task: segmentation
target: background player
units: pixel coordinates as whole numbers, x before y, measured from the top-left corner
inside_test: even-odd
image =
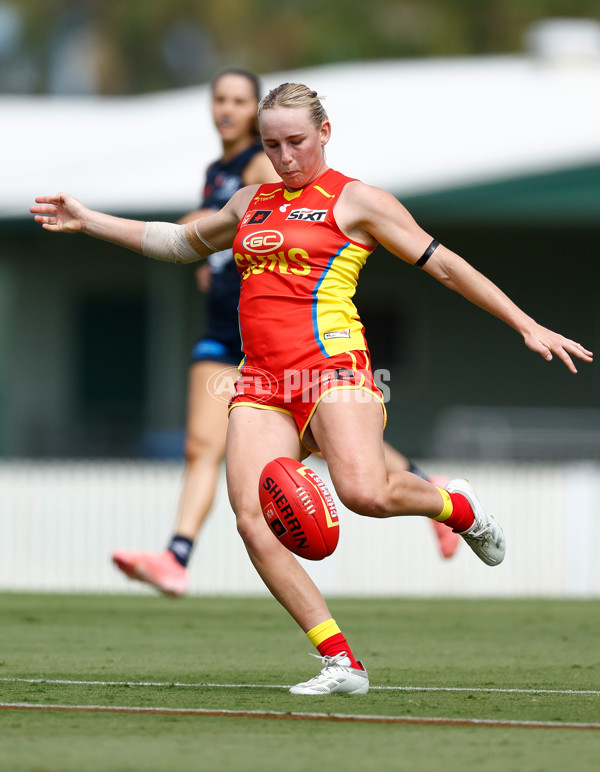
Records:
[[[207,318],[204,333],[192,349],[189,373],[185,447],[185,467],[183,483],[173,534],[166,550],[158,553],[140,552],[118,549],[113,552],[112,561],[130,578],[146,582],[168,595],[179,596],[185,594],[188,578],[187,565],[194,541],[213,503],[225,449],[227,422],[227,402],[213,398],[207,385],[219,373],[222,384],[233,383],[239,375],[237,370],[241,357],[238,311],[240,280],[231,249],[214,253],[195,271],[199,289],[207,293]],[[201,208],[183,217],[179,223],[195,220],[222,208],[236,191],[247,185],[278,181],[278,177],[264,152],[258,133],[257,110],[260,97],[259,81],[255,75],[244,70],[228,69],[215,76],[211,85],[213,122],[221,138],[222,156],[210,165],[207,171]]]

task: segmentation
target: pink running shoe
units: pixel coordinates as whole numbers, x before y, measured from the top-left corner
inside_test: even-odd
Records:
[[[461,540],[460,534],[454,531],[443,523],[435,520],[430,520],[434,530],[442,556],[447,559],[452,557],[456,551]],[[448,478],[444,477],[431,477],[429,482],[437,487],[445,488],[448,482]]]
[[[112,555],[113,562],[128,578],[138,580],[150,584],[164,594],[173,597],[180,597],[186,594],[187,586],[187,569],[180,564],[169,550],[160,553],[134,552],[126,550],[115,550]]]
[[[433,520],[431,520],[442,556],[447,559],[453,556],[457,549],[461,538],[459,534],[443,523]]]

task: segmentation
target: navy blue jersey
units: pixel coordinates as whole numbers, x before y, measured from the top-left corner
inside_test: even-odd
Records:
[[[237,191],[243,186],[242,175],[247,165],[255,155],[263,150],[262,146],[260,142],[251,146],[235,157],[225,162],[218,160],[212,163],[207,171],[201,208],[212,209],[221,209]]]
[[[237,365],[242,359],[238,315],[238,308],[240,288],[240,277],[230,249],[212,254],[208,259],[211,266],[211,286],[207,301],[207,318],[204,332],[200,341],[207,341],[225,346],[225,354],[218,356],[210,353],[215,346],[209,347],[196,345],[192,353],[192,361],[210,360],[219,361],[227,361]],[[263,150],[262,145],[258,142],[226,162],[219,160],[212,163],[207,171],[201,208],[208,209],[221,209],[236,191],[243,187],[242,175],[249,162],[255,155]]]

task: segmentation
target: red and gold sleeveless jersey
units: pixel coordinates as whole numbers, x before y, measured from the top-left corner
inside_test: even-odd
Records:
[[[319,361],[343,352],[367,349],[363,328],[353,301],[359,272],[373,249],[346,238],[337,225],[332,211],[343,188],[351,179],[329,168],[308,186],[298,191],[288,192],[282,183],[263,184],[257,191],[239,225],[233,248],[234,256],[241,278],[241,287],[239,311],[244,363],[267,370],[278,378],[287,370],[307,368]]]

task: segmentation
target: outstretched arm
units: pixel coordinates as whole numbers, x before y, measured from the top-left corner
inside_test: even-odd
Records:
[[[571,357],[576,357],[586,362],[593,362],[593,354],[578,343],[539,324],[518,307],[514,302],[491,281],[459,256],[440,244],[435,250],[423,269],[448,287],[460,293],[463,297],[497,317],[512,327],[521,334],[527,347],[549,361],[556,355],[574,373],[578,372]]]
[[[88,209],[79,201],[71,195],[64,193],[59,193],[54,196],[40,196],[35,199],[36,205],[32,206],[30,211],[35,215],[34,220],[41,224],[42,228],[51,232],[74,233],[85,233],[93,237],[112,242],[137,252],[142,252],[141,240],[146,223],[141,221],[129,220],[108,215]]]
[[[574,373],[578,372],[571,357],[576,357],[586,362],[593,361],[593,354],[579,344],[539,324],[524,312],[503,292],[491,281],[458,255],[442,245],[438,245],[424,264],[423,269],[447,287],[463,295],[466,299],[507,323],[522,335],[525,343],[532,350],[550,361],[555,354]],[[354,181],[347,186],[335,209],[338,224],[347,235],[363,243],[377,241],[394,254],[412,265],[416,264],[432,242],[432,237],[418,225],[407,210],[392,196],[381,189],[368,186]]]
[[[239,190],[223,208],[207,217],[183,224],[148,222],[125,219],[90,210],[70,194],[60,193],[54,196],[41,196],[36,198],[36,203],[30,210],[46,231],[68,233],[83,233],[124,247],[153,258],[177,263],[194,261],[207,256],[214,251],[230,247],[236,232],[236,227],[254,191],[256,186]]]

